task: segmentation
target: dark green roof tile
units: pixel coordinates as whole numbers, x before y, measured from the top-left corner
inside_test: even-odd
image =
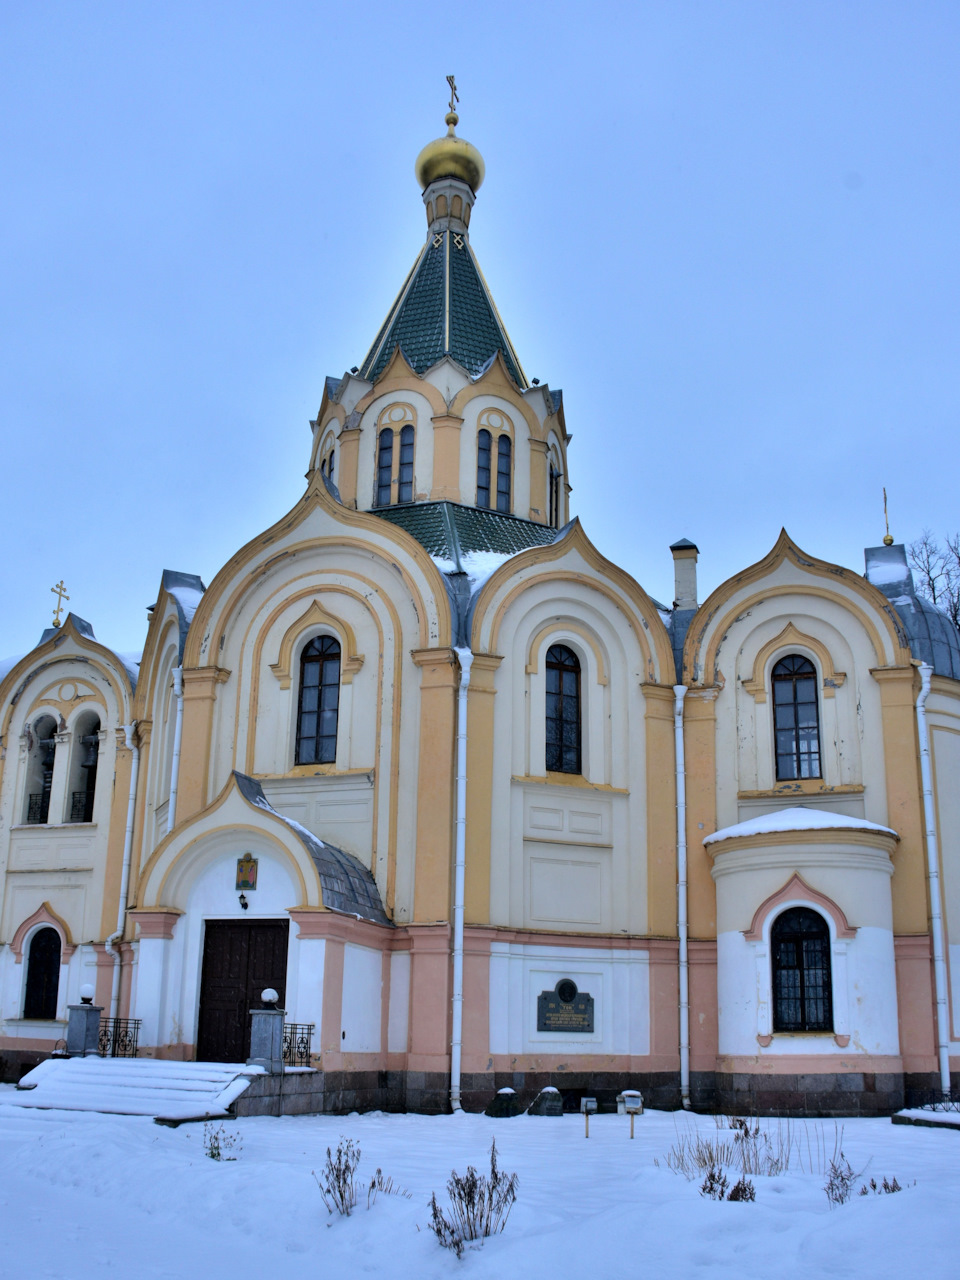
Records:
[[[376,382],[398,346],[415,373],[421,374],[448,355],[476,378],[499,350],[510,374],[521,388],[527,385],[515,353],[484,282],[467,238],[449,231],[433,236],[422,250],[360,369],[361,377]]]

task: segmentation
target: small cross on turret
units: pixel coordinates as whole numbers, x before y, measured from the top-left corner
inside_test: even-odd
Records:
[[[57,585],[51,588],[52,592],[58,595],[58,603],[54,612],[53,625],[58,628],[61,624],[61,616],[63,600],[70,600],[62,579]]]

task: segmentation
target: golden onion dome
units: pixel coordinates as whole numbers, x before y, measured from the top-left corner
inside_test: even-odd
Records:
[[[457,114],[451,110],[444,119],[449,128],[446,135],[427,144],[417,157],[415,168],[417,178],[423,190],[436,179],[451,177],[464,181],[476,193],[484,179],[485,168],[482,156],[474,146],[465,140],[456,136],[454,129],[459,120]]]

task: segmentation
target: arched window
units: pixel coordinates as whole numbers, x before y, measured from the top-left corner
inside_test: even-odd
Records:
[[[40,716],[27,732],[28,744],[28,761],[24,819],[27,824],[46,824],[49,820],[50,797],[56,747],[56,737],[57,723],[51,715]]]
[[[296,755],[296,764],[333,763],[336,755],[341,650],[338,640],[328,636],[318,636],[307,644],[301,656]]]
[[[379,435],[376,506],[389,506],[391,502],[392,467],[393,449],[393,430],[389,428],[384,428]]]
[[[774,1030],[788,1032],[833,1031],[830,937],[827,922],[817,913],[807,908],[797,907],[787,910],[774,921],[771,934]]]
[[[98,765],[100,720],[95,714],[81,716],[75,727],[71,759],[70,785],[68,792],[69,822],[74,823],[92,822]]]
[[[56,1018],[61,954],[61,941],[57,930],[51,927],[43,927],[32,936],[29,949],[23,1017],[27,1019],[51,1020]]]
[[[477,491],[476,506],[490,508],[491,457],[491,433],[485,429],[478,431]]]
[[[414,427],[408,424],[401,429],[400,438],[399,470],[398,477],[398,504],[412,503],[413,499],[414,465]]]
[[[577,774],[581,773],[580,664],[575,654],[565,645],[553,645],[548,650],[546,660],[546,769],[550,771]]]
[[[549,491],[548,495],[549,513],[549,525],[553,528],[559,528],[560,514],[560,473],[551,457],[549,468]]]
[[[790,655],[777,662],[772,673],[777,780],[790,780],[821,777],[817,684],[817,672],[811,661],[799,655]]]
[[[511,441],[508,435],[502,434],[498,442],[497,495],[497,511],[509,514],[511,507]]]

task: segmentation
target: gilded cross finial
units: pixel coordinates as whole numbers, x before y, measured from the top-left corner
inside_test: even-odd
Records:
[[[448,75],[446,78],[451,90],[451,94],[449,106],[449,112],[454,113],[456,110],[456,105],[459,100],[459,96],[457,92],[454,75]]]
[[[51,588],[52,592],[58,595],[58,603],[54,612],[53,625],[58,628],[61,624],[61,615],[64,599],[69,600],[63,580],[61,580],[57,585]]]
[[[885,486],[883,490],[884,512],[886,531],[883,541],[885,546],[889,546],[893,544],[894,539],[890,533],[888,516],[887,497],[887,492]]]

